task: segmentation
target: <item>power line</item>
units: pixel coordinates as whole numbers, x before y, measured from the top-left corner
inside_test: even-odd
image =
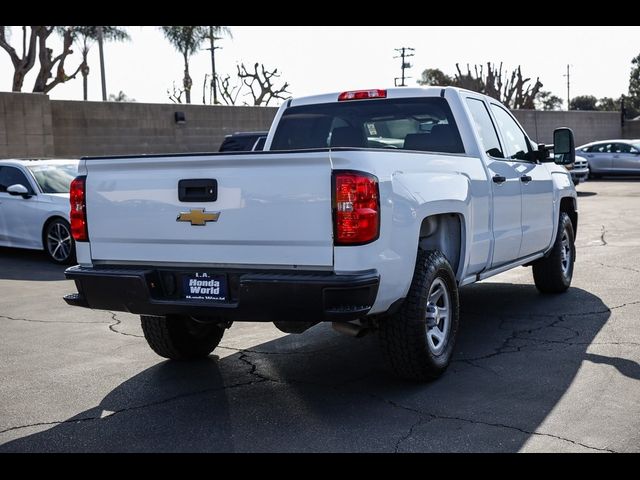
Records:
[[[401,58],[401,77],[394,77],[394,85],[402,87],[406,86],[404,79],[413,78],[405,76],[405,70],[410,68],[413,66],[405,59],[414,56],[413,52],[415,48],[405,47],[401,47],[394,50],[400,53],[400,54],[392,58]],[[398,85],[399,78],[401,81],[400,85]]]

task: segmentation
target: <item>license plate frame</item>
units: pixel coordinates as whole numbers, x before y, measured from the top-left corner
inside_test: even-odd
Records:
[[[227,303],[229,296],[227,274],[204,272],[193,272],[182,275],[182,284],[181,297],[185,300],[212,303]]]

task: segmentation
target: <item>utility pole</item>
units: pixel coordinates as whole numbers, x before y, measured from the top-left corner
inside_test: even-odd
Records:
[[[216,72],[215,67],[215,49],[219,49],[220,47],[215,46],[215,41],[222,38],[214,36],[214,31],[213,26],[209,26],[209,30],[210,48],[207,49],[211,51],[212,74],[211,83],[213,91],[213,105],[218,104],[217,97]]]
[[[567,73],[564,75],[567,79],[567,110],[570,110],[570,66],[571,65],[567,64]]]
[[[405,59],[414,56],[413,52],[415,48],[405,47],[394,49],[401,54],[394,57],[395,58],[401,58],[401,77],[395,77],[394,82],[396,86],[402,87],[406,86],[405,79],[410,78],[405,76],[405,69],[411,68],[413,66]],[[400,85],[398,85],[399,78],[401,81]]]
[[[100,68],[101,72],[102,94],[102,100],[107,102],[106,86],[106,82],[104,62],[103,45],[103,27],[98,25],[97,29],[97,33],[99,50]]]

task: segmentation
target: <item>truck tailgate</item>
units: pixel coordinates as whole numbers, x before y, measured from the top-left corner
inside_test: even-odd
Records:
[[[88,228],[92,259],[98,263],[129,264],[201,264],[240,266],[244,265],[330,267],[333,263],[333,242],[331,200],[331,164],[328,152],[272,153],[232,155],[195,155],[155,157],[129,157],[106,159],[87,159],[86,202]],[[217,181],[217,199],[213,201],[179,201],[178,184],[182,179],[213,180]],[[202,225],[192,225],[190,221],[176,221],[181,213],[201,224],[197,211],[202,209],[207,213],[220,214],[216,221],[209,221]]]

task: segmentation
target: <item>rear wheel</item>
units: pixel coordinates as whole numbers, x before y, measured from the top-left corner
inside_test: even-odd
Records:
[[[150,347],[159,355],[166,358],[177,360],[189,360],[205,358],[217,347],[223,336],[224,328],[214,324],[198,322],[187,316],[170,315],[166,316],[155,316],[141,315],[141,324],[145,338]]]
[[[446,370],[451,358],[457,335],[459,320],[459,306],[458,291],[454,273],[445,256],[439,250],[427,251],[419,250],[412,283],[406,299],[399,312],[382,322],[379,331],[381,345],[390,366],[397,375],[407,380],[422,381],[436,378]]]
[[[56,218],[48,223],[44,228],[43,237],[44,248],[50,260],[59,264],[69,264],[75,261],[75,246],[74,241],[71,235],[69,222],[61,218]]]

